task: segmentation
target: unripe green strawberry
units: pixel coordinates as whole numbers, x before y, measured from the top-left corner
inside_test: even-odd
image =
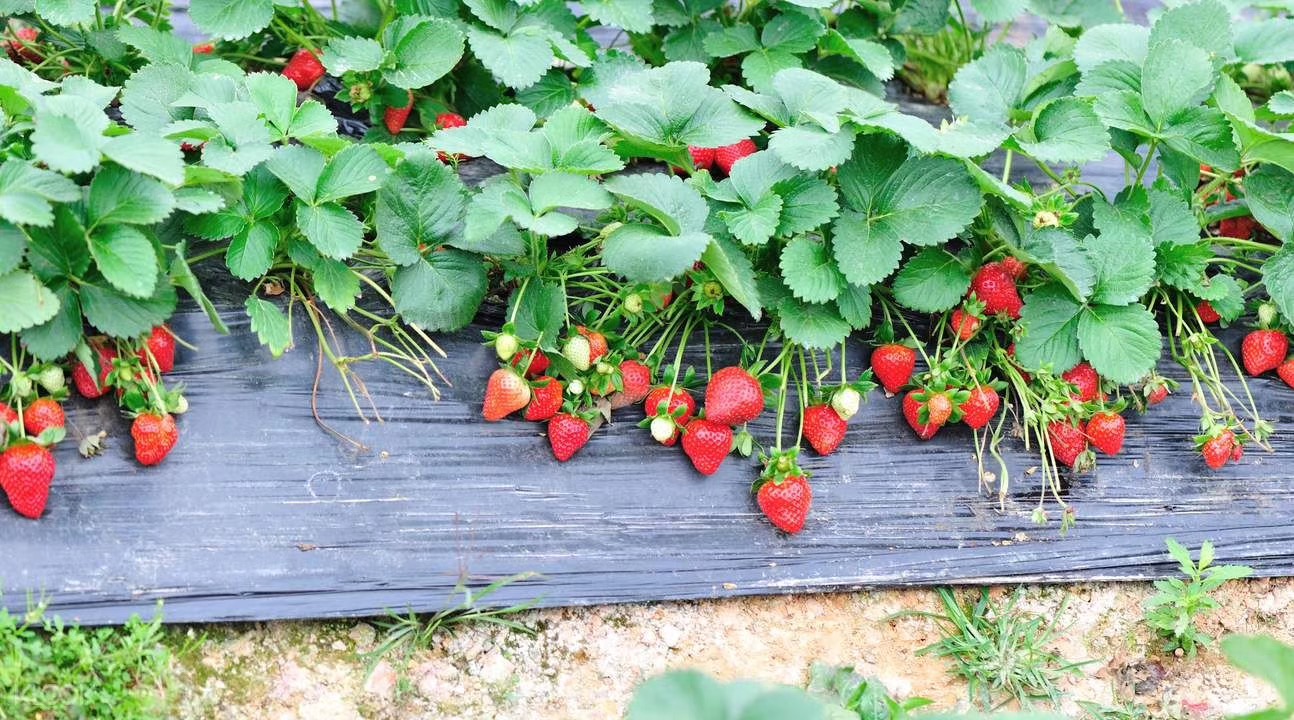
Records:
[[[858,413],[861,403],[862,396],[856,389],[849,387],[843,387],[836,391],[832,396],[831,401],[831,405],[843,420],[848,420]]]
[[[577,378],[570,381],[567,390],[568,394],[574,397],[583,394],[585,390],[585,385],[581,379]]]
[[[625,298],[624,303],[624,309],[626,313],[633,315],[637,315],[643,311],[644,303],[642,297],[635,293]]]
[[[22,398],[29,396],[33,391],[33,384],[30,378],[24,374],[17,374],[11,380],[11,386],[15,396]]]
[[[498,358],[503,361],[508,361],[519,351],[519,343],[518,339],[515,335],[508,333],[503,333],[494,338],[494,345]]]
[[[665,417],[656,417],[651,420],[649,428],[652,436],[657,442],[671,447],[677,439],[677,435],[678,431],[675,423],[671,418]]]
[[[586,371],[591,367],[592,359],[592,351],[589,340],[581,335],[575,335],[568,339],[562,351],[564,357],[580,372]]]
[[[51,365],[43,369],[37,376],[37,381],[48,393],[55,393],[60,391],[65,387],[66,381],[65,375],[63,369],[56,365]]]

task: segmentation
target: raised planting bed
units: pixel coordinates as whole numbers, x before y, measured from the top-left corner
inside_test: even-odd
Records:
[[[457,589],[519,576],[490,600],[557,605],[840,589],[870,585],[1153,578],[1168,568],[1162,540],[1217,543],[1219,556],[1269,575],[1294,574],[1290,448],[1282,439],[1293,387],[1294,237],[1294,20],[1202,0],[1125,17],[1118,4],[880,2],[830,12],[815,0],[746,4],[625,0],[437,3],[373,0],[324,7],[259,0],[194,0],[175,25],[204,32],[214,43],[169,31],[170,8],[134,0],[98,12],[83,4],[13,3],[0,74],[0,490],[0,592],[7,607],[43,598],[70,620],[116,623],[163,600],[168,621],[340,616],[443,607]]]

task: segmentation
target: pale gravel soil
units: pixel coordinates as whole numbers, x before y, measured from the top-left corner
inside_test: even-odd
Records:
[[[374,646],[375,630],[367,623],[275,623],[210,629],[201,650],[183,660],[179,717],[227,720],[419,720],[497,718],[501,720],[618,719],[637,682],[668,669],[700,668],[724,679],[753,679],[802,685],[812,662],[854,665],[863,674],[880,678],[897,696],[928,696],[941,709],[967,709],[965,685],[949,676],[945,661],[915,655],[917,649],[939,638],[933,622],[919,617],[891,617],[907,610],[939,610],[933,590],[912,590],[527,611],[519,618],[539,631],[534,638],[487,626],[472,626],[443,637],[433,650],[412,656],[406,674],[409,688],[399,693],[396,668],[383,662],[370,674],[360,655]],[[1192,661],[1169,656],[1140,622],[1141,605],[1153,590],[1142,584],[1030,587],[1023,607],[1050,616],[1068,599],[1060,622],[1067,627],[1054,646],[1069,660],[1094,660],[1066,684],[1065,714],[1080,716],[1077,699],[1107,704],[1131,701],[1147,705],[1155,717],[1206,719],[1256,710],[1276,701],[1273,690],[1228,668],[1218,652],[1205,652]],[[1294,643],[1294,580],[1257,580],[1223,589],[1224,607],[1202,624],[1210,634],[1263,633]]]

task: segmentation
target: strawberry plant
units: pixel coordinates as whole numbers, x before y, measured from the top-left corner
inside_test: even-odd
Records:
[[[306,2],[192,0],[189,15],[210,41],[194,44],[171,33],[166,3],[8,3],[8,60],[0,60],[0,332],[8,335],[6,406],[22,421],[6,422],[5,449],[55,444],[53,371],[69,372],[80,395],[116,397],[137,428],[141,463],[166,457],[182,428],[183,394],[164,383],[178,340],[165,328],[183,290],[224,329],[191,267],[207,262],[242,285],[251,331],[277,357],[306,335],[337,370],[361,418],[380,418],[356,367],[377,360],[439,394],[436,333],[463,329],[486,301],[503,303],[503,321],[484,335],[499,361],[483,396],[483,419],[543,422],[558,461],[597,451],[598,429],[622,410],[662,445],[679,448],[703,477],[732,467],[731,455],[760,458],[750,502],[788,533],[811,527],[812,478],[799,466],[802,445],[827,455],[850,442],[849,423],[878,381],[922,441],[960,423],[971,427],[978,478],[1007,504],[1015,471],[1001,447],[1017,439],[1037,457],[1038,521],[1056,500],[1064,528],[1077,517],[1064,500],[1064,481],[1124,452],[1128,411],[1149,411],[1179,387],[1160,370],[1171,359],[1201,421],[1180,436],[1214,470],[1268,446],[1275,427],[1260,415],[1247,382],[1270,373],[1294,379],[1287,353],[1294,299],[1291,102],[1287,17],[1237,17],[1218,0],[1174,4],[1146,26],[1125,22],[1116,3],[876,1],[838,9],[810,0],[773,4],[596,0],[574,8],[562,2],[366,0],[322,11]],[[887,101],[883,83],[897,76],[948,103],[950,116],[936,127]],[[1046,33],[1019,43],[997,42],[1026,13],[1049,24]],[[1124,164],[1124,182],[1097,186],[1083,170],[1112,156]],[[858,336],[872,342],[871,372],[850,376],[846,347]],[[480,157],[499,167],[479,184],[464,183],[456,170]],[[736,340],[741,357],[715,357],[714,337]],[[750,424],[775,411],[775,436],[759,437]],[[623,33],[628,45],[599,45],[600,27]],[[1221,330],[1236,324],[1252,331],[1238,346]],[[362,340],[354,351],[336,330],[344,325]],[[1022,166],[1047,182],[1021,180]]]

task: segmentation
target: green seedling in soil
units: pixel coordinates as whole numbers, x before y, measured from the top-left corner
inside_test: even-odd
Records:
[[[1018,604],[1024,593],[1019,589],[1003,602],[994,601],[987,588],[981,589],[979,597],[973,604],[963,606],[951,589],[941,588],[938,592],[944,610],[942,614],[910,613],[936,620],[943,638],[919,650],[918,654],[946,658],[953,663],[949,672],[967,681],[970,700],[985,710],[997,709],[1014,700],[1027,708],[1037,701],[1058,702],[1061,694],[1057,683],[1066,675],[1075,674],[1085,662],[1071,662],[1049,648],[1059,628],[1047,619],[1019,609]],[[1064,603],[1052,616],[1062,614]]]
[[[1211,542],[1205,541],[1200,550],[1198,563],[1193,560],[1189,550],[1170,537],[1166,542],[1169,554],[1179,563],[1179,570],[1186,578],[1170,578],[1154,582],[1158,592],[1145,603],[1145,622],[1167,641],[1165,651],[1194,658],[1198,648],[1211,646],[1213,639],[1198,628],[1198,618],[1218,608],[1221,604],[1211,594],[1229,581],[1253,575],[1253,569],[1247,566],[1227,565],[1213,565],[1214,548]]]
[[[406,670],[413,653],[429,649],[436,638],[443,633],[453,634],[457,628],[479,624],[490,624],[530,636],[535,634],[535,629],[511,617],[535,606],[537,599],[504,607],[482,607],[489,597],[504,587],[539,577],[536,573],[527,572],[503,578],[478,590],[471,589],[463,579],[455,588],[454,595],[461,595],[461,601],[455,605],[431,614],[419,614],[410,610],[406,615],[389,611],[385,619],[377,621],[380,639],[376,648],[362,656],[367,664],[369,674],[383,659],[392,660],[398,674],[397,693],[404,694],[411,689]]]
[[[1085,716],[1093,720],[1149,720],[1149,709],[1144,705],[1131,701],[1124,701],[1114,705],[1109,705],[1088,701],[1077,701],[1077,705],[1081,708]]]
[[[912,716],[912,711],[931,705],[933,701],[920,697],[913,697],[901,701],[893,697],[882,683],[874,678],[865,678],[857,674],[852,667],[816,663],[811,667],[808,691],[828,703],[835,703],[848,712],[840,715],[842,719],[846,718],[862,720],[903,720]]]
[[[150,622],[134,616],[122,627],[83,628],[46,614],[46,604],[37,602],[19,617],[0,607],[0,718],[70,718],[132,720],[165,717],[172,685],[171,652],[164,644],[160,610]]]

